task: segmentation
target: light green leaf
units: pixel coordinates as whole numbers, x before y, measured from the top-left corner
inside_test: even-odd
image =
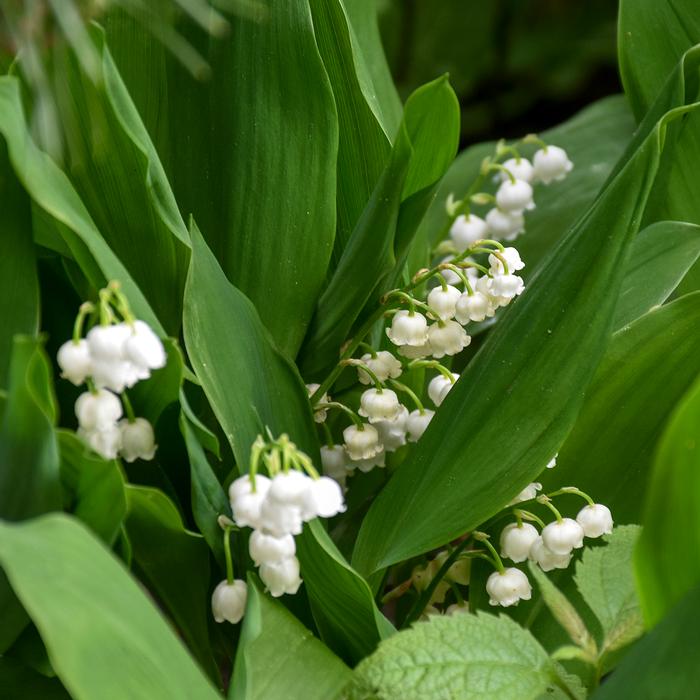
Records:
[[[700,371],[700,293],[693,293],[652,311],[614,334],[607,352],[588,391],[577,422],[560,451],[555,469],[543,473],[539,479],[546,488],[555,488],[562,484],[575,484],[610,507],[617,523],[639,522],[652,458],[652,451],[672,410]]]
[[[68,497],[68,508],[74,516],[82,521],[108,545],[112,546],[119,532],[127,509],[124,478],[117,461],[103,459],[87,448],[80,438],[72,432],[60,430],[58,434],[60,457],[61,480]]]
[[[66,515],[53,514],[18,525],[0,523],[0,562],[14,589],[40,632],[58,676],[75,700],[89,700],[127,697],[136,700],[213,700],[220,697],[202,674],[177,637],[123,566],[85,527]]]
[[[695,587],[682,598],[655,628],[632,649],[615,672],[608,677],[593,696],[592,700],[650,700],[695,698],[700,684],[700,667],[698,663],[697,650],[700,643],[700,587]]]
[[[147,322],[159,332],[163,334],[163,329],[148,302],[123,265],[106,243],[66,175],[62,172],[51,158],[34,144],[29,132],[22,105],[18,79],[4,75],[0,80],[0,132],[6,140],[11,161],[17,176],[48,223],[61,237],[93,287],[102,287],[108,279],[115,279],[120,281],[136,315]]]
[[[562,626],[578,649],[595,654],[596,650],[595,642],[582,619],[566,596],[554,585],[538,566],[530,563],[529,568],[531,574],[538,584],[543,600],[558,623]]]
[[[698,439],[700,422],[700,382],[696,382],[677,404],[659,441],[650,478],[643,518],[644,528],[640,537],[635,555],[635,564],[642,608],[646,623],[650,626],[658,623],[683,596],[700,582],[700,464],[700,443]]]
[[[601,646],[601,653],[611,652],[625,646],[641,636],[644,630],[635,587],[632,559],[633,550],[640,531],[639,526],[629,525],[615,528],[612,534],[604,537],[605,546],[586,548],[580,561],[576,567],[575,582],[586,603],[600,622],[604,634]]]
[[[232,700],[290,700],[300,698],[307,700],[336,700],[351,678],[350,669],[316,638],[280,603],[267,597],[261,591],[255,575],[248,575],[248,600],[229,695]]]
[[[353,558],[354,567],[367,574],[440,545],[476,527],[507,504],[546,465],[574,424],[583,396],[608,343],[617,295],[622,282],[624,261],[636,231],[657,168],[666,121],[677,116],[673,113],[639,132],[628,153],[596,201],[552,251],[526,290],[505,312],[438,411],[426,433],[371,506],[360,531]]]
[[[633,241],[615,314],[614,328],[619,329],[666,300],[681,281],[686,273],[700,256],[700,227],[682,222],[660,222],[643,229]]]
[[[396,698],[415,700],[422,698],[455,697],[464,700],[490,700],[495,697],[505,700],[523,700],[534,699],[562,684],[554,664],[531,634],[507,617],[479,613],[448,616],[434,616],[427,622],[421,622],[381,643],[376,652],[362,662],[355,671],[355,677],[349,697],[353,699],[392,700]]]

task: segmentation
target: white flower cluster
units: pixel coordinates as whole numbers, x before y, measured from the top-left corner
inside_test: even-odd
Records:
[[[249,551],[251,558],[259,569],[259,576],[273,597],[296,593],[302,582],[294,537],[302,532],[303,524],[317,517],[330,518],[345,510],[344,500],[341,488],[333,479],[323,476],[315,478],[291,467],[288,471],[279,471],[270,478],[261,474],[246,474],[233,481],[229,489],[229,496],[234,520],[237,526],[254,528],[249,540]]]
[[[123,406],[117,394],[150,377],[152,371],[164,367],[167,359],[163,344],[147,323],[132,318],[125,297],[118,291],[118,285],[114,283],[101,292],[101,322],[90,329],[85,338],[80,337],[84,319],[95,308],[89,303],[82,306],[76,324],[74,338],[64,343],[58,351],[57,360],[62,372],[61,376],[77,386],[86,383],[89,390],[79,396],[75,404],[75,413],[79,423],[78,434],[89,447],[106,459],[113,459],[120,455],[129,462],[139,459],[152,460],[156,450],[153,428],[146,419],[132,416],[126,397],[128,417],[123,419]],[[118,308],[126,318],[118,322],[110,305],[115,294]]]

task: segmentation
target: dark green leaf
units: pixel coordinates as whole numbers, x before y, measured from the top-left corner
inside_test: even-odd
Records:
[[[0,656],[0,691],[4,700],[70,700],[70,696],[57,679],[45,677],[36,671],[10,658]]]
[[[556,468],[540,476],[545,488],[574,484],[611,507],[616,523],[639,522],[650,469],[653,449],[672,410],[700,371],[700,293],[693,293],[651,312],[616,333],[589,389],[577,423],[561,449]]]
[[[261,592],[255,576],[248,576],[248,600],[229,696],[233,700],[289,700],[299,698],[306,700],[335,700],[351,678],[351,673],[347,666],[316,638],[289,612],[278,602],[270,599]]]
[[[686,593],[700,583],[700,444],[698,440],[700,421],[700,383],[696,382],[675,408],[659,442],[648,489],[643,521],[644,526],[635,555],[635,562],[643,614],[649,626],[658,623]]]

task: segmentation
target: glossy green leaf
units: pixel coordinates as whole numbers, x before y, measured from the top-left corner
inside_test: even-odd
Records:
[[[696,382],[675,408],[659,441],[649,484],[643,520],[644,526],[635,555],[635,563],[643,613],[648,626],[658,623],[685,594],[700,583],[700,445],[698,441],[698,427],[700,423],[700,383]]]
[[[113,544],[119,532],[127,510],[124,478],[116,460],[104,460],[86,447],[84,443],[72,432],[61,430],[58,434],[60,456],[61,480],[68,497],[68,508],[74,516],[84,522],[89,528],[109,545]]]
[[[610,507],[617,523],[639,522],[651,464],[653,449],[672,410],[700,371],[700,293],[693,293],[649,313],[616,333],[589,389],[577,422],[560,451],[556,468],[540,475],[545,488],[573,483]]]
[[[212,699],[220,697],[199,670],[173,631],[122,564],[80,523],[66,515],[52,514],[18,525],[0,523],[0,562],[14,589],[38,628],[59,677],[75,700],[91,700],[95,698],[128,697],[137,700]]]
[[[383,170],[391,148],[389,139],[374,108],[375,94],[362,56],[354,42],[354,34],[341,0],[310,0],[316,39],[334,93],[339,125],[339,145],[337,161],[337,208],[338,218],[334,250],[335,266],[340,258]]]
[[[192,260],[185,293],[184,334],[189,357],[215,414],[230,443],[240,472],[246,472],[252,443],[268,427],[274,435],[285,433],[318,463],[318,446],[310,407],[302,381],[293,365],[275,349],[251,302],[228,281],[197,229],[191,231],[193,246]],[[311,592],[311,601],[314,606],[314,589],[323,594],[323,604],[312,607],[317,623],[337,640],[341,649],[361,648],[366,655],[387,632],[365,581],[338,556],[330,556],[324,551],[326,536],[319,540],[310,529],[302,538],[308,546],[300,554],[302,576]],[[337,582],[337,588],[326,585],[329,580]],[[362,637],[355,637],[357,628],[362,630]]]
[[[625,274],[615,314],[614,327],[618,329],[667,300],[700,255],[700,226],[678,222],[659,222],[648,227],[641,231],[632,243],[630,257],[626,265]]]
[[[4,144],[0,143],[0,199],[4,204],[4,212],[0,225],[3,253],[0,257],[0,319],[4,320],[0,338],[0,387],[6,389],[14,334],[37,334],[39,319],[39,292],[34,251],[31,232],[31,216],[29,200],[10,168]]]
[[[314,377],[319,375],[336,361],[341,347],[366,304],[385,289],[377,288],[377,281],[391,274],[416,230],[426,206],[424,195],[442,176],[456,152],[459,127],[459,111],[457,99],[444,76],[418,89],[407,101],[403,119],[388,163],[345,249],[333,276],[320,298],[302,353],[301,366],[305,376]],[[401,213],[410,211],[409,222],[401,221]],[[419,205],[414,211],[412,198],[418,198]]]
[[[535,187],[536,209],[526,214],[526,232],[516,240],[516,245],[527,265],[523,272],[527,279],[566,231],[593,201],[633,134],[634,123],[623,97],[615,96],[603,99],[586,108],[565,123],[541,134],[544,141],[564,147],[574,163],[574,169],[564,181]],[[445,203],[447,196],[452,192],[457,198],[463,194],[478,174],[482,159],[493,152],[494,143],[471,146],[459,155],[441,182],[435,200],[428,211],[417,235],[418,240],[431,241],[444,229],[447,218]]]
[[[0,132],[6,140],[11,161],[17,176],[42,214],[60,236],[93,286],[102,287],[108,279],[118,279],[137,316],[146,321],[155,329],[162,333],[163,329],[148,302],[123,265],[108,246],[67,177],[47,154],[41,151],[34,143],[30,135],[20,97],[19,83],[16,78],[4,76],[0,78]]]
[[[685,595],[656,628],[636,645],[625,658],[617,670],[608,677],[593,696],[593,700],[651,700],[695,698],[700,681],[700,666],[697,662],[697,650],[700,643],[700,587],[696,587]]]
[[[545,651],[529,633],[507,617],[478,613],[447,616],[435,616],[427,622],[420,622],[381,644],[375,653],[363,661],[357,668],[349,697],[353,700],[372,698],[383,700],[398,698],[458,697],[473,700],[484,700],[496,697],[506,700],[534,700],[564,684],[555,665]]]
[[[287,700],[299,698],[306,700],[336,700],[351,678],[350,669],[304,627],[281,603],[269,598],[261,592],[256,576],[248,577],[248,600],[229,695],[232,700]]]
[[[365,574],[440,545],[477,526],[500,509],[544,468],[574,424],[585,390],[607,345],[629,246],[635,234],[657,168],[666,118],[640,132],[627,156],[590,209],[575,224],[548,257],[526,290],[506,311],[446,399],[419,443],[372,505],[360,531],[353,558],[354,565]]]
[[[613,533],[604,537],[605,546],[586,548],[580,561],[576,566],[575,583],[584,600],[601,624],[603,635],[600,646],[602,653],[609,653],[629,644],[643,634],[643,625],[635,585],[632,558],[635,543],[639,537],[640,527],[632,525],[616,527]]]
[[[188,233],[153,145],[105,44],[103,32],[95,27],[94,35],[95,47],[100,60],[101,81],[97,86],[83,73],[75,56],[69,53],[56,67],[54,81],[60,120],[64,130],[66,172],[104,239],[125,266],[169,331],[177,334],[181,317],[181,306],[188,255]]]
[[[219,675],[211,653],[208,639],[209,599],[209,555],[207,546],[201,535],[186,530],[177,509],[164,493],[152,488],[128,485],[126,489],[128,511],[125,527],[132,550],[133,563],[167,609],[189,647],[202,666],[214,680]]]
[[[641,120],[663,87],[670,73],[675,69],[682,54],[688,49],[700,42],[700,18],[695,0],[620,0],[618,34],[618,53],[620,73],[626,94],[637,119]]]

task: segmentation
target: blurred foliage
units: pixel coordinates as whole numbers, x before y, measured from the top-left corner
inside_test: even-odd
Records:
[[[617,3],[612,0],[438,0],[378,0],[381,29],[389,62],[403,99],[417,86],[447,71],[462,106],[462,144],[488,139],[519,136],[530,131],[539,131],[561,122],[595,99],[621,91],[616,65],[616,23]]]

